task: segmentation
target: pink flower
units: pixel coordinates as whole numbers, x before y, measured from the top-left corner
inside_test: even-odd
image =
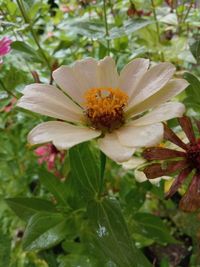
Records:
[[[10,45],[12,42],[12,40],[7,37],[2,37],[4,38],[0,40],[0,57],[5,56],[5,55],[9,53],[11,49]],[[2,63],[2,59],[0,58],[0,63]]]
[[[51,171],[56,169],[56,160],[59,159],[60,163],[62,163],[64,159],[64,152],[59,151],[54,145],[49,143],[39,147],[36,149],[35,150],[35,154],[39,157],[38,162],[39,164],[43,164],[41,163],[46,162],[48,170]]]

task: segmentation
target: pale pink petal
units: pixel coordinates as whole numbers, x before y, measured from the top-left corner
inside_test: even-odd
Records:
[[[86,58],[88,59],[81,60],[76,62],[73,67],[66,66],[62,66],[54,71],[53,73],[53,77],[58,86],[77,102],[81,105],[83,105],[84,101],[85,101],[84,96],[85,91],[89,89],[97,87],[98,83],[97,74],[97,62],[96,60],[91,58]]]
[[[54,121],[48,121],[50,122],[45,122],[38,125],[34,128],[31,131],[28,136],[28,142],[33,145],[35,144],[39,144],[48,142],[52,142],[58,149],[68,149],[78,144],[95,138],[101,135],[101,132],[86,127],[76,126],[64,122]]]
[[[163,87],[163,88],[153,95],[142,102],[132,107],[130,106],[129,105],[127,113],[131,116],[135,116],[135,115],[143,112],[158,105],[159,104],[161,104],[171,99],[175,96],[182,92],[188,85],[188,83],[186,80],[182,79],[174,79],[170,81]]]
[[[133,153],[134,153],[135,149],[131,147],[127,147],[122,145],[119,141],[116,134],[114,133],[110,133],[112,134],[106,134],[105,137],[98,139],[98,142],[100,150],[102,150],[108,157],[117,162],[121,162],[129,160]]]
[[[145,73],[147,70],[149,66],[149,60],[147,59],[140,58],[138,59],[134,59],[123,68],[120,74],[119,83],[119,88],[126,92],[129,96],[130,98],[132,94],[133,94],[139,80]]]
[[[126,146],[134,147],[138,147],[153,146],[159,143],[163,138],[163,127],[162,123],[158,123],[149,125],[141,126],[134,126],[134,123],[130,123],[125,126],[122,127],[118,130],[116,132],[119,139],[120,143]]]
[[[32,84],[27,86],[26,86],[22,93],[25,94],[21,97],[17,104],[17,106],[27,109],[34,112],[40,113],[40,114],[63,120],[74,122],[79,122],[83,116],[83,110],[74,103],[61,91],[57,88],[51,85],[39,84]]]
[[[112,58],[107,56],[102,61],[101,59],[98,63],[98,74],[97,72],[98,77],[99,87],[104,88],[118,88],[119,86],[119,76],[116,69],[115,62]]]
[[[142,76],[135,89],[130,100],[129,105],[130,107],[135,105],[143,101],[151,96],[157,92],[164,86],[167,84],[167,83],[171,78],[175,71],[175,66],[170,63],[164,62],[166,63],[161,63],[151,68]]]
[[[151,124],[159,122],[166,121],[173,118],[180,117],[182,116],[185,111],[185,107],[182,103],[176,102],[169,102],[165,103],[152,110],[152,111],[138,119],[132,122],[135,126],[139,126]]]

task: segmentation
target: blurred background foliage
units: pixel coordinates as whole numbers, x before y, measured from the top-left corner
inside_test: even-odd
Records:
[[[131,257],[125,247],[120,254],[112,239],[106,239],[101,242],[97,238],[95,247],[91,241],[94,231],[105,231],[94,224],[89,225],[99,215],[99,220],[115,230],[116,238],[128,246],[133,237],[137,248],[141,249],[151,263],[161,267],[174,266],[185,266],[196,267],[200,266],[200,213],[187,214],[178,210],[178,202],[185,187],[170,200],[164,200],[164,193],[172,181],[162,181],[155,186],[147,182],[139,183],[135,180],[133,170],[125,170],[109,160],[106,165],[104,194],[112,199],[96,207],[92,203],[87,207],[83,196],[88,193],[73,176],[73,170],[70,171],[70,158],[67,152],[62,155],[62,163],[59,157],[50,171],[44,160],[42,165],[34,148],[28,146],[26,136],[32,127],[45,119],[36,114],[15,108],[15,104],[25,85],[38,81],[52,83],[51,72],[62,64],[71,64],[75,60],[90,56],[100,59],[107,55],[109,46],[110,54],[116,59],[119,71],[124,64],[136,57],[150,58],[153,64],[162,61],[169,61],[177,66],[176,77],[186,77],[190,84],[186,91],[177,98],[187,106],[187,114],[200,118],[200,46],[199,30],[200,4],[198,0],[129,0],[62,0],[0,0],[0,28],[1,38],[7,36],[12,39],[11,52],[3,58],[3,62],[0,66],[0,230],[0,266],[8,267],[64,267],[125,266],[123,256]],[[29,235],[33,226],[30,221],[25,232],[25,223],[32,214],[32,219],[49,223],[49,233],[53,236],[59,231],[62,235],[57,235],[54,241],[41,244],[39,235],[45,235],[45,228],[37,228],[38,236]],[[41,211],[54,211],[53,203],[57,203],[66,215],[67,219],[56,213],[50,216]],[[43,198],[42,202],[32,202],[32,197]],[[29,200],[24,199],[13,201],[14,197],[29,197]],[[111,216],[105,220],[104,211],[108,211]],[[176,120],[171,120],[171,126],[176,127]],[[131,236],[126,231],[125,220]],[[80,195],[74,193],[80,187]],[[42,212],[33,215],[38,209]],[[61,190],[60,196],[55,189]],[[71,160],[75,156],[71,151]],[[26,237],[22,245],[22,236]],[[15,210],[15,215],[8,206]],[[7,205],[3,199],[8,198]],[[32,252],[33,248],[40,252]],[[116,204],[112,197],[118,200]],[[91,219],[89,224],[87,219]]]

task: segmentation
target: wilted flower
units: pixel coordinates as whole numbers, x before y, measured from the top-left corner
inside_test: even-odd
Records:
[[[163,137],[163,124],[160,122],[176,117],[182,116],[184,109],[184,104],[173,102],[166,102],[169,100],[187,87],[188,83],[182,79],[171,79],[176,68],[170,63],[161,63],[149,69],[149,59],[136,59],[126,65],[119,75],[116,69],[114,60],[109,56],[100,61],[90,58],[78,61],[72,67],[66,66],[62,66],[53,72],[53,77],[56,83],[62,91],[56,87],[51,85],[37,84],[28,85],[23,91],[23,95],[17,106],[33,111],[58,119],[63,121],[51,121],[42,123],[37,126],[29,133],[28,138],[29,143],[34,144],[38,144],[52,141],[57,148],[64,149],[68,149],[82,142],[90,140],[98,137],[98,144],[100,149],[109,157],[117,162],[127,161],[138,147],[151,146],[160,142]],[[152,110],[147,113],[150,108]]]
[[[141,170],[146,163],[146,160],[145,160],[140,157],[132,157],[132,158],[125,162],[124,162],[121,164],[124,169],[127,170],[134,170],[134,174],[135,180],[139,182],[140,183],[147,181],[148,179],[143,171],[141,171]],[[158,184],[161,180],[168,180],[172,178],[169,176],[163,176],[153,179],[149,179],[150,183],[154,184]]]
[[[184,116],[184,117],[178,119],[181,126],[187,137],[189,141],[186,143],[181,140],[172,130],[165,125],[164,134],[164,138],[178,146],[180,148],[179,150],[164,148],[152,147],[145,150],[143,154],[145,159],[150,160],[161,160],[161,162],[152,164],[148,166],[143,170],[146,175],[148,179],[153,179],[159,176],[165,175],[169,175],[175,172],[179,172],[171,187],[169,191],[166,195],[166,198],[170,198],[181,186],[184,182],[187,177],[192,173],[193,177],[188,189],[183,197],[180,202],[180,208],[185,211],[196,211],[200,206],[200,139],[195,137],[193,128],[192,123],[189,117]],[[197,126],[200,133],[200,122],[197,120]]]
[[[38,162],[39,164],[43,164],[41,163],[46,162],[48,170],[50,171],[54,169],[55,169],[56,160],[58,159],[61,163],[63,162],[64,158],[64,152],[58,150],[54,145],[50,144],[46,144],[42,146],[41,146],[36,149],[35,150],[35,154],[39,157]]]
[[[12,40],[7,37],[3,37],[0,41],[0,64],[3,62],[1,57],[4,56],[9,53],[11,49],[10,45],[12,42]]]

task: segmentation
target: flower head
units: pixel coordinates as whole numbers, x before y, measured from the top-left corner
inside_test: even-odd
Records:
[[[68,149],[76,144],[96,138],[98,138],[98,146],[107,156],[117,162],[127,161],[132,155],[137,148],[147,146],[154,145],[160,142],[163,137],[163,126],[161,122],[176,117],[182,116],[184,109],[184,104],[173,102],[166,102],[185,89],[188,85],[187,81],[180,79],[171,79],[175,70],[174,66],[169,63],[161,63],[149,69],[149,60],[145,59],[136,59],[126,65],[119,75],[116,68],[114,60],[109,56],[100,61],[90,58],[78,61],[71,67],[67,66],[62,66],[53,72],[53,76],[54,80],[61,90],[55,86],[42,84],[33,84],[29,85],[24,89],[22,98],[18,101],[18,106],[33,111],[61,120],[59,121],[50,121],[42,123],[35,127],[28,135],[28,141],[32,144],[39,144],[52,141],[57,148]]]
[[[2,61],[1,57],[4,56],[9,53],[11,49],[10,45],[12,42],[12,40],[7,37],[3,37],[0,41],[0,63],[1,65]]]
[[[146,149],[143,154],[144,158],[150,161],[154,160],[158,160],[162,162],[152,164],[146,167],[143,171],[146,175],[148,179],[153,179],[159,176],[165,175],[169,175],[175,172],[179,172],[171,187],[169,191],[166,195],[166,199],[167,198],[171,197],[181,186],[189,175],[193,173],[193,177],[188,189],[183,197],[180,202],[180,208],[185,211],[196,211],[200,206],[200,139],[195,136],[193,128],[192,123],[189,117],[184,116],[184,117],[178,119],[180,124],[188,139],[187,143],[183,142],[172,130],[165,125],[164,138],[179,147],[179,150],[165,148],[151,147]],[[200,133],[200,122],[196,122],[199,131]]]

